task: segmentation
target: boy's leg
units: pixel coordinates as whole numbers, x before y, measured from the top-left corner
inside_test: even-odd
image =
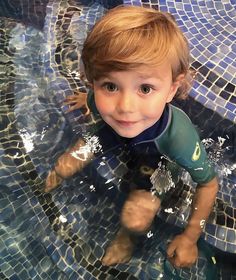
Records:
[[[121,220],[122,228],[118,233],[114,240],[107,249],[102,261],[104,265],[114,265],[112,264],[127,262],[131,258],[134,246],[134,239],[131,235],[144,234],[148,230],[151,225],[154,218],[159,208],[161,203],[160,199],[154,196],[150,192],[143,190],[136,190],[131,192],[123,207],[121,215]]]
[[[161,203],[160,199],[149,191],[143,190],[135,190],[131,192],[122,209],[121,216],[121,222],[122,226],[129,230],[129,231],[137,234],[141,234],[145,233],[149,229],[156,214],[159,208]]]
[[[55,165],[54,169],[51,170],[48,175],[46,179],[45,190],[43,191],[48,192],[52,190],[58,186],[63,180],[73,175],[80,170],[85,167],[92,158],[93,154],[88,152],[84,149],[84,153],[82,152],[83,148],[86,144],[85,143],[82,139],[79,139],[75,144],[74,146],[60,156]]]

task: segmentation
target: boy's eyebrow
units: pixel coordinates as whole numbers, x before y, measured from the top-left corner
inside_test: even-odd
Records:
[[[100,79],[106,79],[106,78],[110,79],[115,78],[113,76],[108,73],[107,74],[100,76],[99,80]]]
[[[155,76],[151,75],[140,74],[139,77],[142,79],[150,79],[161,80],[161,78],[156,75]]]
[[[142,72],[143,73],[138,72],[140,80],[141,79],[149,79],[158,80],[162,80],[161,77],[159,77],[156,73],[155,75],[153,74],[149,75],[151,74],[146,74]],[[110,73],[108,73],[104,75],[99,78],[99,80],[110,79],[116,79],[116,75],[114,73],[113,75]]]
[[[153,76],[142,74],[140,74],[139,77],[141,78],[148,79],[149,78],[153,78]]]

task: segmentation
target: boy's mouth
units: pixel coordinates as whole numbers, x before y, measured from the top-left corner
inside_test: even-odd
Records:
[[[127,126],[125,127],[131,126],[137,123],[137,121],[130,121],[120,120],[116,120],[117,123],[122,126]]]

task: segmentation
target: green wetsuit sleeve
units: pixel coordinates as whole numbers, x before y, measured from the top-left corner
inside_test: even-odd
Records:
[[[161,135],[155,141],[159,151],[175,162],[189,172],[192,178],[196,183],[201,184],[207,183],[214,178],[216,174],[213,167],[209,161],[204,147],[201,142],[198,134],[192,123],[186,114],[181,110],[174,106],[170,105],[169,108],[170,115],[169,116],[169,121],[167,127]]]

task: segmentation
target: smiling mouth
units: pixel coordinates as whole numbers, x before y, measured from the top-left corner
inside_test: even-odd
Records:
[[[137,121],[130,121],[116,120],[117,123],[122,126],[128,126],[126,127],[131,126],[137,123]]]

